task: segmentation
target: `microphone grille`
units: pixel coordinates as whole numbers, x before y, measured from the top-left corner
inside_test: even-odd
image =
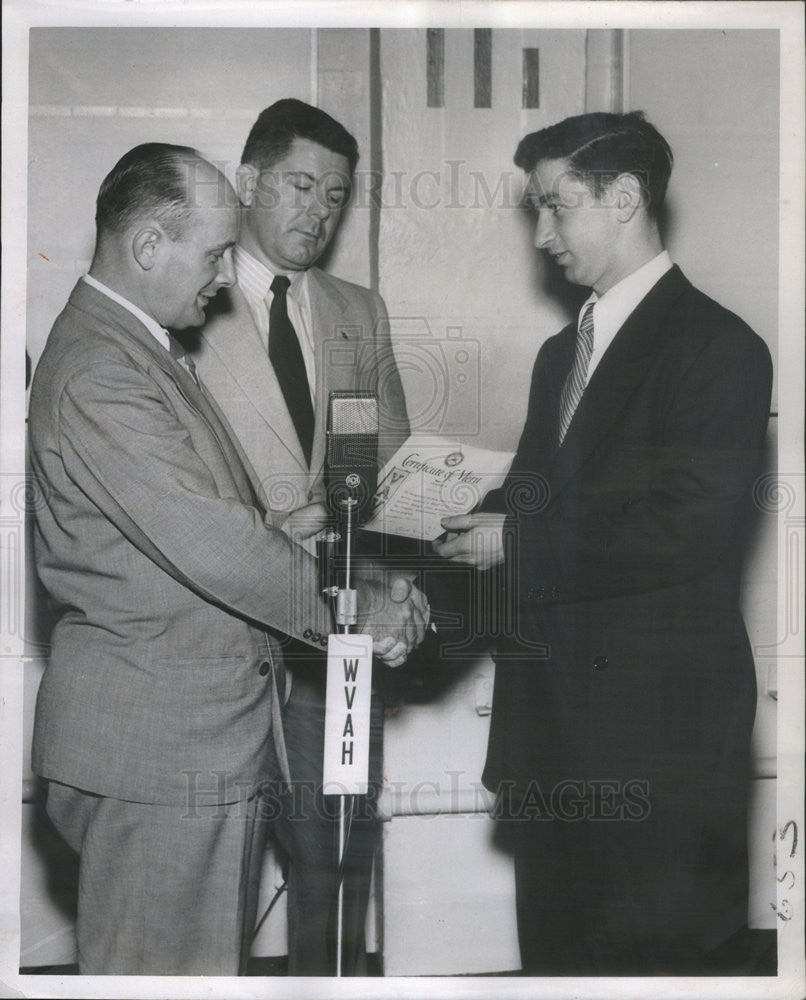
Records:
[[[362,434],[375,435],[379,430],[378,397],[373,391],[341,391],[335,390],[330,393],[330,433],[337,435]]]

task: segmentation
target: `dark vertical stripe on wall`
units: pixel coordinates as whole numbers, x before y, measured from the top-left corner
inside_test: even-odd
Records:
[[[625,37],[623,29],[615,29],[613,33],[613,78],[612,111],[619,113],[624,113],[626,106],[626,96],[624,90],[625,81],[624,76],[625,48]]]
[[[522,108],[539,108],[539,50],[535,48],[523,48],[523,95]]]
[[[474,29],[474,108],[492,108],[492,29]]]
[[[444,29],[427,29],[427,107],[444,108],[445,47]]]
[[[381,187],[383,171],[382,120],[383,104],[380,45],[381,47],[380,29],[369,30],[369,91],[370,145],[368,166],[370,174],[368,179],[369,201],[369,263],[370,285],[373,290],[379,291],[379,250],[381,211]]]

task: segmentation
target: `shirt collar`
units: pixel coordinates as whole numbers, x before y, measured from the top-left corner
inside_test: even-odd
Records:
[[[125,298],[89,274],[86,274],[83,279],[86,283],[117,303],[134,315],[166,350],[170,351],[170,338],[168,332],[142,310]]]
[[[658,281],[673,266],[669,253],[665,250],[616,284],[600,297],[593,291],[579,312],[578,324],[588,304],[594,302],[594,325],[597,344],[600,336],[612,338],[640,302]]]

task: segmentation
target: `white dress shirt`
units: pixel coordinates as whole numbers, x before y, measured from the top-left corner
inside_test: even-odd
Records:
[[[248,304],[268,357],[269,323],[269,310],[272,297],[271,285],[276,275],[270,269],[241,246],[235,245],[233,256],[237,282]],[[291,282],[286,296],[289,317],[299,341],[306,372],[312,403],[315,401],[315,352],[312,331],[311,311],[307,275],[307,270],[285,273]]]
[[[579,312],[577,329],[587,305],[593,302],[594,338],[593,351],[588,365],[586,385],[600,361],[621,327],[632,312],[660,279],[673,265],[668,252],[664,250],[654,258],[620,281],[599,298],[594,291],[585,302]]]

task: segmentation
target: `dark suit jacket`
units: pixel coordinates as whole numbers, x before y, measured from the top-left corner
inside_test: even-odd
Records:
[[[651,807],[665,817],[663,835],[685,864],[700,865],[703,835],[743,839],[749,744],[756,703],[754,664],[738,605],[743,527],[765,437],[771,393],[771,361],[765,344],[738,318],[695,289],[676,266],[658,282],[623,325],[590,380],[562,446],[557,446],[560,392],[572,362],[576,332],[572,324],[543,345],[535,365],[526,422],[508,480],[486,506],[506,510],[507,567],[517,631],[499,643],[485,784],[549,794],[563,781],[582,782],[576,790],[590,796],[593,782],[616,783],[623,795],[626,782],[645,782]],[[633,783],[635,818],[646,808]],[[664,866],[659,856],[650,859],[650,871]],[[612,824],[614,845],[623,839]]]
[[[283,756],[276,687],[277,633],[306,641],[329,632],[328,611],[318,598],[315,562],[264,521],[245,457],[210,399],[133,314],[81,280],[54,326],[33,380],[30,408],[30,459],[41,493],[36,520],[36,562],[39,576],[61,613],[52,638],[52,653],[38,694],[32,764],[39,775],[97,793],[142,802],[187,802],[188,785],[208,788],[204,801],[233,801],[252,793],[272,762],[272,732],[278,755]]]

